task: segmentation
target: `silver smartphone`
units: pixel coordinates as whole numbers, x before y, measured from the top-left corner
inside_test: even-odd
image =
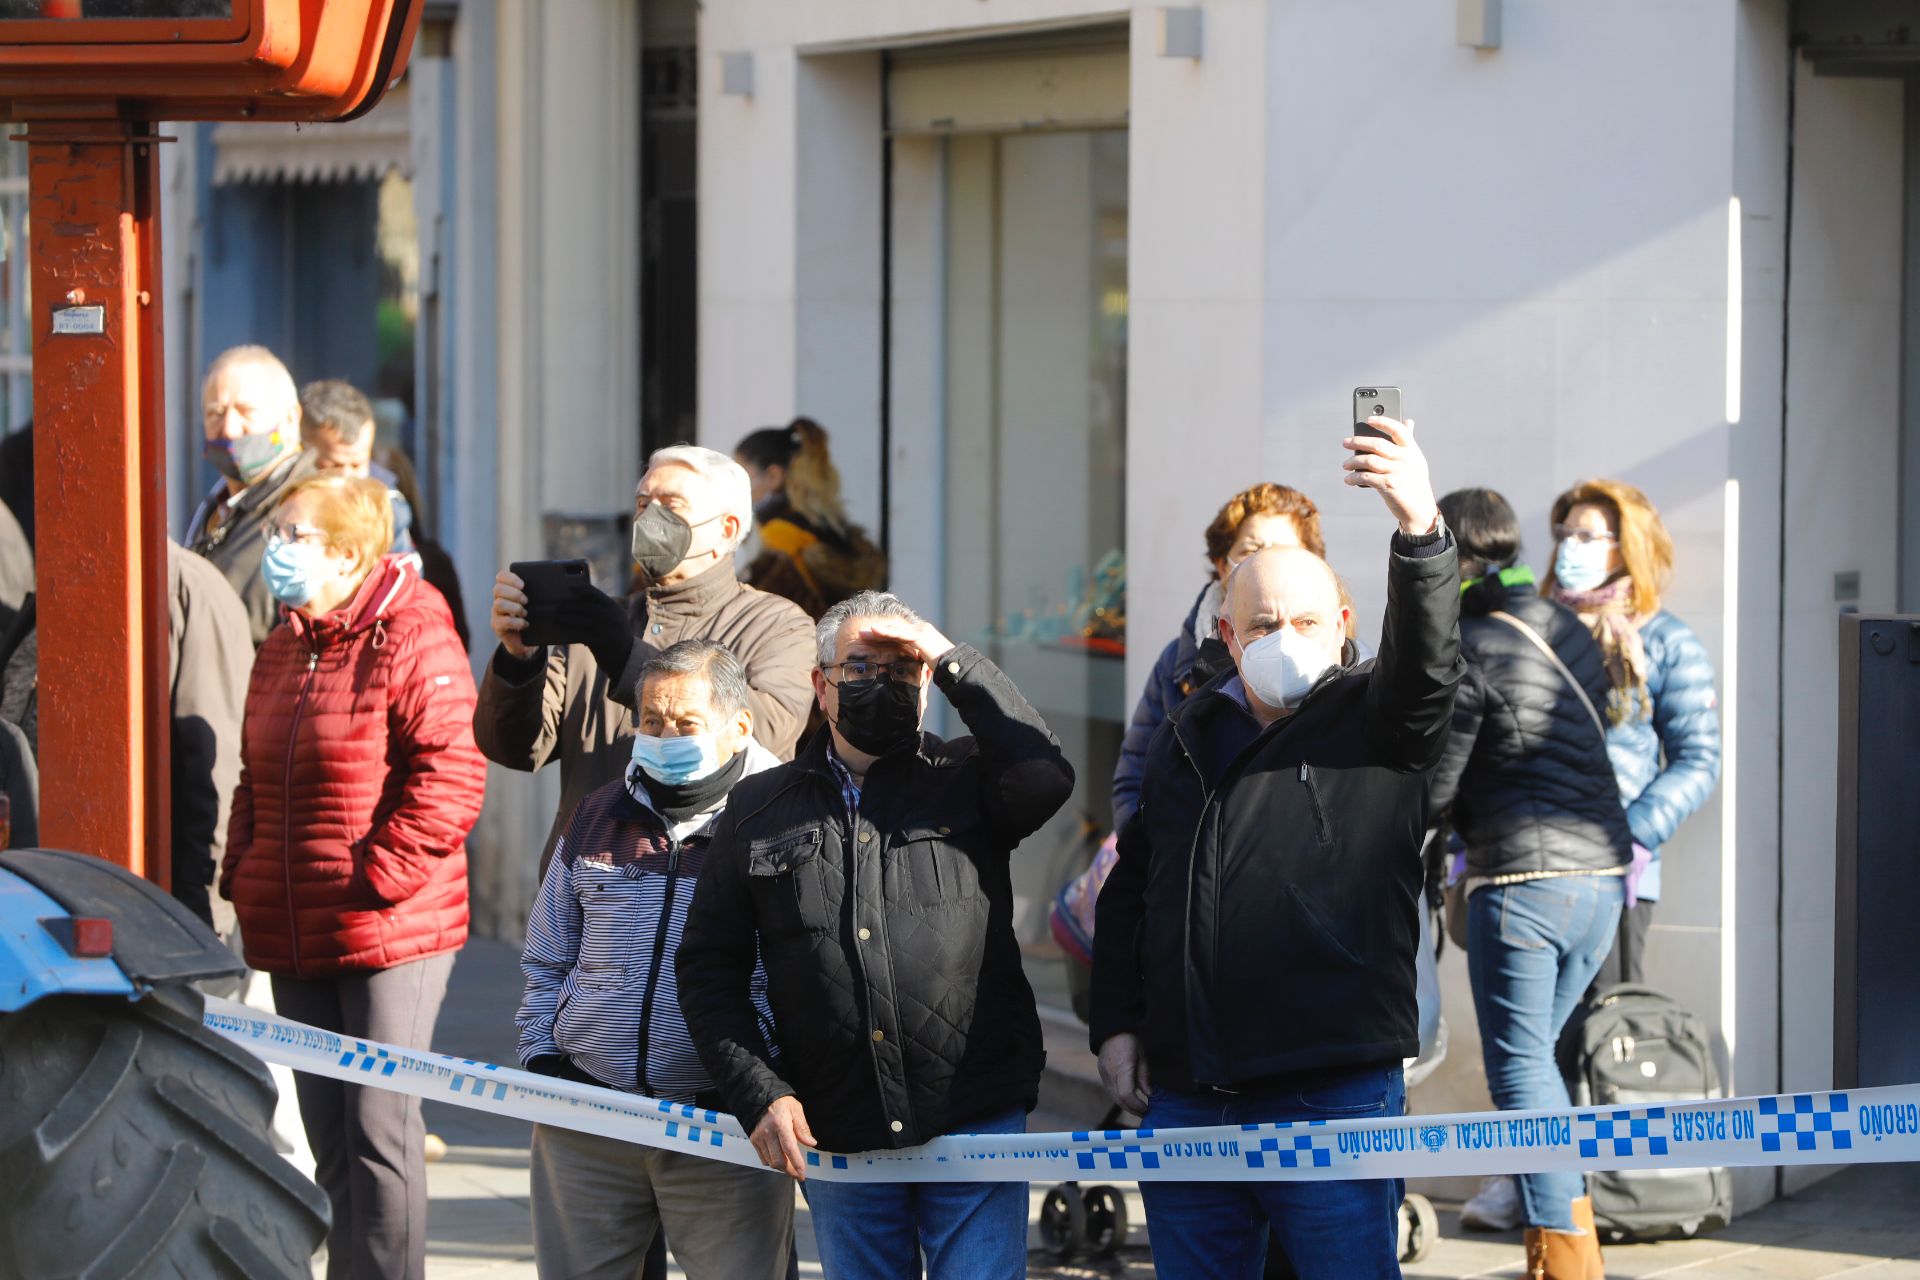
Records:
[[[1404,422],[1401,388],[1394,386],[1357,387],[1353,393],[1353,426],[1355,435],[1384,437],[1385,433],[1367,424],[1367,419],[1372,416],[1383,416]]]

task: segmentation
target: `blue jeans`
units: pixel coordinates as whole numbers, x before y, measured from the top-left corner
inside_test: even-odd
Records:
[[[1621,877],[1551,877],[1479,890],[1470,897],[1467,955],[1487,1077],[1494,1104],[1501,1110],[1565,1108],[1570,1099],[1554,1057],[1559,1035],[1613,946],[1624,899]],[[1571,1201],[1585,1194],[1584,1178],[1578,1173],[1526,1174],[1518,1179],[1528,1225],[1564,1231],[1572,1231]]]
[[[1398,1280],[1398,1209],[1405,1191],[1400,1180],[1340,1181],[1275,1181],[1259,1182],[1142,1182],[1140,1186],[1147,1213],[1155,1274],[1165,1280],[1257,1280],[1262,1275],[1269,1231],[1277,1238],[1301,1280]],[[1324,1119],[1355,1119],[1398,1116],[1405,1111],[1405,1088],[1400,1066],[1349,1073],[1309,1088],[1230,1094],[1160,1088],[1154,1091],[1142,1127],[1156,1130]]]
[[[920,1276],[923,1253],[929,1280],[1018,1280],[1026,1275],[1028,1184],[1024,1182],[970,1183],[848,1183],[810,1179],[803,1184],[824,1275],[831,1280],[899,1280]],[[984,1134],[1025,1133],[1025,1112],[1017,1109],[967,1126],[962,1132]]]

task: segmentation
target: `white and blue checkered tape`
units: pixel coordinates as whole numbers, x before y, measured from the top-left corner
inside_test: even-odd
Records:
[[[1407,1117],[1403,1119],[1277,1123],[1183,1129],[944,1137],[912,1149],[854,1154],[808,1153],[809,1176],[834,1181],[1222,1181],[1395,1178],[1613,1169],[1920,1161],[1920,1085],[1648,1106]],[[222,1000],[207,1000],[206,1024],[269,1062],[366,1086],[384,1088],[532,1121],[757,1167],[760,1161],[734,1118],[693,1107],[487,1064],[340,1036]]]

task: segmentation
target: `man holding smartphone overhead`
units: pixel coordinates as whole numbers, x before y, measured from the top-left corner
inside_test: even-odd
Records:
[[[754,738],[783,761],[791,757],[812,697],[813,625],[793,603],[739,582],[733,554],[751,529],[752,503],[749,477],[734,459],[711,449],[681,445],[655,451],[636,489],[631,553],[643,589],[620,601],[587,583],[575,583],[551,613],[552,643],[525,643],[530,603],[526,581],[508,569],[496,575],[491,623],[499,642],[479,689],[474,731],[483,755],[507,767],[532,773],[557,758],[561,768],[562,799],[540,860],[542,876],[568,818],[584,796],[623,775],[632,736],[639,674],[647,663],[683,639],[708,639],[726,646],[745,666]]]
[[[1410,422],[1357,411],[1344,482],[1377,491],[1398,525],[1389,549],[1387,611],[1377,658],[1359,662],[1346,635],[1338,581],[1324,560],[1298,547],[1264,549],[1243,560],[1228,577],[1219,629],[1236,665],[1184,702],[1157,733],[1148,751],[1138,814],[1119,838],[1119,861],[1098,898],[1090,1034],[1109,1093],[1153,1129],[1401,1115],[1406,1100],[1400,1062],[1418,1053],[1415,965],[1426,809],[1424,778],[1447,743],[1455,688],[1461,679],[1458,562]],[[1158,1273],[1164,1277],[1259,1277],[1270,1229],[1303,1280],[1397,1277],[1398,1181],[1308,1181],[1143,1184]]]

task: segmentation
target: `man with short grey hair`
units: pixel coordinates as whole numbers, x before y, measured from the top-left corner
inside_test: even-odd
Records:
[[[695,446],[676,446],[655,452],[636,490],[631,545],[638,589],[622,601],[592,586],[581,586],[553,619],[568,642],[540,648],[522,642],[530,603],[521,578],[506,569],[497,574],[491,623],[499,643],[480,686],[474,726],[477,742],[489,760],[529,773],[560,760],[562,802],[541,858],[542,874],[567,816],[587,793],[622,775],[624,747],[632,732],[639,673],[647,662],[678,641],[697,637],[722,643],[738,657],[745,671],[756,739],[782,760],[790,757],[807,715],[812,651],[809,619],[792,603],[739,582],[733,555],[752,524],[750,484],[741,466],[725,454]]]
[[[398,488],[398,477],[391,470],[372,461],[377,432],[373,405],[365,394],[344,379],[324,379],[306,384],[301,390],[301,438],[321,470],[377,480],[387,488],[393,519],[393,551],[402,554],[414,554],[412,506]]]
[[[316,457],[302,448],[300,400],[293,380],[283,363],[264,346],[246,345],[223,351],[211,364],[201,387],[205,459],[222,477],[201,501],[190,522],[185,544],[220,570],[245,605],[256,650],[279,619],[279,606],[268,590],[261,568],[270,520],[282,497],[297,483],[316,473]]]
[[[751,691],[742,665],[723,645],[697,638],[675,644],[645,663],[640,674],[638,727],[625,777],[591,792],[572,814],[544,878],[522,955],[527,988],[517,1016],[520,1060],[533,1071],[712,1109],[722,1106],[688,1033],[678,1000],[675,952],[716,823],[736,784],[779,763],[752,735]],[[792,1186],[772,1173],[540,1124],[532,1139],[531,1194],[537,1268],[543,1276],[633,1278],[659,1229],[690,1279],[786,1276],[793,1209]],[[764,972],[755,972],[748,1000],[763,1027],[767,1017]]]
[[[1040,715],[991,661],[968,645],[953,643],[891,594],[864,591],[829,609],[818,625],[819,664],[812,681],[827,724],[793,763],[743,781],[718,827],[679,954],[681,1002],[703,1062],[766,1164],[804,1181],[808,1146],[847,1151],[907,1147],[947,1133],[1021,1133],[1036,1097],[1044,1055],[1038,1018],[1014,931],[1010,860],[1015,848],[1051,818],[1072,793],[1074,773]],[[820,1259],[828,1276],[886,1280],[919,1273],[922,1256],[935,1278],[1023,1275],[1028,1191],[1024,1183],[806,1183]],[[945,742],[920,728],[931,686],[943,692],[973,736]],[[770,1029],[754,1001],[762,955],[773,1025]]]

